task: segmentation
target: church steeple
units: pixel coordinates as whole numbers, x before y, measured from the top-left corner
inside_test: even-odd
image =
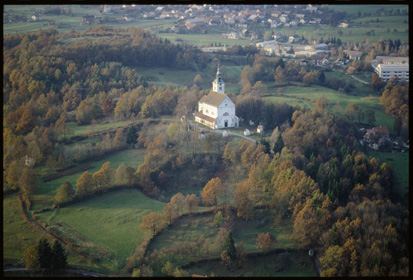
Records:
[[[213,82],[213,91],[214,91],[225,94],[225,84],[221,76],[221,73],[219,69],[219,63],[218,66],[216,75],[216,79]]]

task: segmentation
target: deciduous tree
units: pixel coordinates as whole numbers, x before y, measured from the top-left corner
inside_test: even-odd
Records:
[[[89,194],[92,190],[93,186],[93,178],[89,171],[85,171],[78,179],[76,183],[77,189],[77,193],[82,195],[86,194],[85,195]]]
[[[145,230],[149,231],[154,235],[160,230],[164,228],[164,222],[163,217],[159,214],[155,212],[150,212],[150,213],[142,218],[142,222],[140,226],[139,227],[140,230]]]
[[[221,195],[223,191],[223,185],[220,178],[216,176],[216,178],[211,179],[205,186],[202,193],[202,199],[204,204],[209,205],[215,205],[215,206],[217,210],[218,203],[218,199]]]
[[[58,204],[66,202],[71,200],[75,192],[70,182],[66,181],[65,183],[61,185],[57,191],[55,198],[55,200],[57,203]]]
[[[257,247],[261,249],[265,252],[267,252],[271,249],[272,245],[272,243],[271,236],[269,232],[265,233],[261,233],[258,235],[257,242]]]

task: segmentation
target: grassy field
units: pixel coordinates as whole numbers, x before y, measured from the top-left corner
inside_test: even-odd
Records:
[[[115,191],[98,196],[91,199],[49,212],[44,212],[37,215],[39,219],[50,225],[60,222],[67,224],[93,243],[106,247],[117,256],[126,259],[133,251],[137,245],[142,241],[146,234],[138,229],[141,222],[142,217],[146,215],[151,211],[160,212],[165,204],[148,198],[139,191],[134,189],[127,190]]]
[[[285,253],[281,254],[272,254],[265,256],[254,257],[248,258],[244,264],[240,268],[228,270],[222,263],[221,261],[215,261],[206,263],[196,264],[186,269],[190,276],[193,274],[221,277],[225,276],[226,277],[316,277],[317,275],[308,256],[304,253],[294,252],[288,252],[288,257],[289,261],[288,266],[282,269],[278,267],[278,263],[286,256]]]
[[[53,203],[53,199],[59,186],[67,181],[71,183],[74,188],[76,188],[76,181],[84,171],[80,171],[72,175],[66,176],[49,182],[45,182],[40,178],[38,178],[38,188],[36,189],[33,201],[34,202],[33,209],[37,210],[46,207],[51,207]],[[101,160],[93,162],[89,162],[81,164],[76,167],[80,168],[89,166],[93,167],[88,170],[92,174],[100,169],[103,164],[108,161],[110,162],[110,167],[115,170],[122,162],[127,166],[133,166],[137,168],[143,161],[146,153],[144,149],[129,149],[112,154],[105,158]]]
[[[375,12],[379,9],[383,9],[388,11],[392,9],[395,11],[396,10],[400,8],[401,9],[408,9],[408,5],[374,5],[373,9],[371,5],[329,5],[328,7],[331,9],[342,12],[342,11],[346,12],[348,16],[356,18],[358,11],[362,14],[366,12],[367,13]]]
[[[399,195],[402,201],[407,206],[409,202],[409,152],[403,153],[395,153],[381,152],[370,150],[368,150],[368,155],[372,156],[378,159],[383,162],[386,162],[392,165],[397,181],[398,181],[395,187],[395,190]]]
[[[282,93],[276,93],[275,90],[272,92],[273,96],[264,97],[273,102],[284,102],[293,106],[297,104],[301,106],[312,107],[311,102],[316,100],[324,96],[329,104],[329,110],[332,111],[334,106],[338,103],[339,108],[338,112],[333,112],[344,117],[344,112],[348,104],[354,103],[364,110],[369,108],[375,111],[375,117],[376,119],[375,126],[383,125],[388,127],[392,132],[394,119],[385,113],[383,109],[378,96],[355,96],[349,95],[327,88],[314,85],[310,87],[298,87],[294,86],[284,87]]]
[[[180,219],[171,226],[165,231],[156,236],[152,241],[148,249],[148,251],[158,250],[162,248],[170,246],[173,242],[196,241],[202,236],[209,238],[212,245],[220,228],[213,226],[214,214],[209,215],[201,216],[189,216],[184,219]],[[239,218],[235,218],[235,226],[233,232],[234,241],[237,244],[242,241],[246,252],[253,252],[259,250],[256,245],[259,232],[270,232],[277,240],[282,245],[274,246],[274,248],[293,248],[289,238],[292,232],[293,223],[289,220],[283,220],[275,226],[271,217],[256,219],[261,222],[266,219],[266,224],[262,226],[257,224],[256,222],[247,222]],[[261,213],[258,209],[256,212]],[[214,244],[213,248],[216,249]]]
[[[217,234],[219,229],[213,226],[213,217],[212,213],[211,215],[201,216],[188,216],[183,219],[180,219],[177,221],[165,231],[159,234],[153,239],[148,248],[148,252],[151,252],[156,249],[158,250],[165,247],[169,247],[172,243],[176,242],[193,241],[191,242],[197,241],[202,234],[205,238],[209,238],[212,244]]]
[[[15,194],[11,194],[3,197],[3,258],[20,259],[23,257],[23,252],[30,246],[36,243],[41,236],[40,232],[36,231],[29,226],[21,214],[19,205]]]

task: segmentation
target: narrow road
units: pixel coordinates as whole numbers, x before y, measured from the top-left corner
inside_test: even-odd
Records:
[[[231,135],[232,135],[240,137],[245,139],[254,143],[258,142],[257,141],[249,137],[247,137],[243,135],[229,131],[226,131]],[[221,130],[221,129],[214,130],[203,128],[201,128],[205,131],[211,132],[214,133],[223,134],[225,130]],[[193,129],[197,127],[197,124],[195,124],[191,121],[188,121],[188,123],[191,129]]]
[[[69,273],[78,274],[85,276],[94,277],[107,277],[107,275],[101,274],[98,273],[81,270],[69,269],[65,269],[64,271]],[[7,267],[7,266],[3,268],[3,271],[26,271],[26,268],[24,267]]]
[[[358,78],[353,75],[351,75],[351,77],[364,84],[369,84],[369,83],[362,80]]]

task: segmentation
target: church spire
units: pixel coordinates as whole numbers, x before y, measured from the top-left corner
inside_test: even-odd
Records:
[[[216,76],[216,78],[213,82],[213,91],[214,91],[225,94],[225,84],[221,76],[221,73],[219,69],[219,62],[218,64]]]

